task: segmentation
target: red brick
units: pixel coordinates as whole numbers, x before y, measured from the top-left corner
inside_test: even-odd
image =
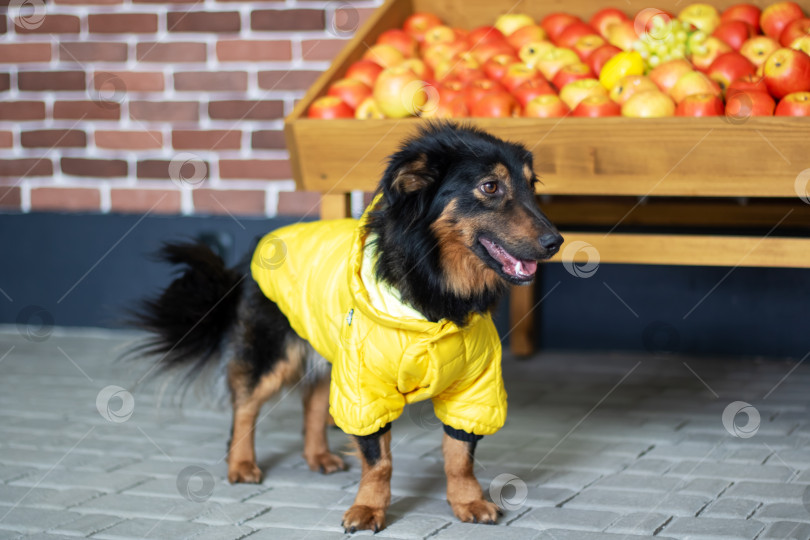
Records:
[[[174,75],[174,84],[175,90],[182,91],[247,91],[247,72],[181,72]]]
[[[101,159],[69,158],[63,157],[61,160],[61,169],[64,174],[86,177],[97,177],[101,178],[116,177],[123,177],[127,176],[127,162],[123,160],[105,160]]]
[[[51,43],[9,43],[7,44],[0,44],[0,63],[22,63],[49,62],[51,59]]]
[[[141,101],[131,101],[129,105],[130,117],[138,120],[162,122],[196,122],[199,118],[199,103],[190,101],[180,102],[161,101],[157,102]]]
[[[19,210],[21,207],[21,188],[14,186],[0,186],[0,209],[7,210]]]
[[[252,133],[251,144],[252,148],[257,149],[282,149],[286,148],[286,144],[283,132],[282,131],[268,130],[259,130]]]
[[[127,92],[137,92],[160,91],[165,89],[163,73],[158,72],[112,71],[110,72],[96,72],[93,76],[93,87],[99,90],[107,90],[114,93]]]
[[[70,43],[60,42],[60,60],[70,62],[123,62],[127,60],[127,43],[99,42],[78,42]]]
[[[8,73],[0,73],[0,92],[7,91],[10,89],[10,74]]]
[[[179,150],[201,149],[212,150],[239,149],[241,145],[241,138],[242,132],[239,130],[211,130],[207,131],[193,130],[174,130],[172,133],[172,147]]]
[[[58,101],[54,103],[53,114],[54,119],[75,119],[98,120],[118,120],[120,117],[120,107],[119,103],[100,101]]]
[[[10,131],[0,131],[0,148],[11,148],[13,145],[13,133]]]
[[[219,60],[224,62],[235,61],[275,61],[288,60],[292,59],[291,45],[289,41],[244,40],[230,40],[228,41],[219,41],[216,45],[216,53]]]
[[[167,27],[170,32],[239,32],[241,27],[240,22],[240,14],[237,12],[199,12],[169,12],[167,15]]]
[[[283,117],[283,102],[279,101],[243,101],[232,100],[228,101],[211,101],[208,106],[208,114],[211,119],[231,119],[240,120],[244,119],[259,120],[269,120]]]
[[[81,71],[46,71],[42,72],[34,71],[23,71],[18,73],[18,86],[20,90],[41,91],[46,91],[51,90],[53,91],[86,90],[85,72]]]
[[[48,148],[65,147],[82,148],[86,146],[87,140],[85,132],[80,130],[56,129],[45,129],[21,132],[21,143],[24,148]]]
[[[330,40],[325,39],[321,40],[302,40],[302,59],[314,61],[318,60],[332,60],[343,48],[348,42],[347,40],[337,39]]]
[[[259,160],[219,159],[220,178],[225,179],[254,179],[267,180],[288,179],[292,177],[290,165],[288,160]]]
[[[321,193],[316,192],[279,192],[277,214],[281,216],[312,217],[318,217],[320,210]]]
[[[45,103],[40,101],[0,101],[0,120],[9,121],[41,120],[45,118]]]
[[[260,71],[258,74],[258,83],[260,88],[270,90],[307,90],[322,73],[318,71]]]
[[[169,172],[170,160],[143,160],[137,162],[136,174],[139,179],[171,179]],[[192,178],[196,172],[195,167],[195,163],[192,162],[180,169],[181,174],[188,178]],[[205,164],[205,171],[210,170],[209,163],[202,160],[198,160]]]
[[[288,9],[286,10],[256,10],[251,13],[251,29],[255,30],[288,31],[321,30],[325,29],[325,14],[323,10],[307,9]]]
[[[138,61],[153,62],[202,62],[206,61],[206,45],[202,43],[179,42],[167,43],[142,42],[137,44],[136,49],[136,56]]]
[[[50,159],[42,158],[24,158],[22,159],[0,159],[0,177],[11,177],[16,178],[32,176],[53,176],[53,165]]]
[[[80,21],[79,17],[71,15],[55,14],[48,14],[42,19],[40,24],[14,24],[12,25],[16,33],[21,34],[31,34],[35,33],[44,34],[73,33],[79,33],[80,29]]]
[[[157,131],[129,131],[107,130],[96,130],[94,137],[95,145],[100,148],[115,149],[158,149],[163,147],[163,136],[161,132]]]
[[[195,213],[208,214],[259,215],[265,215],[265,191],[221,191],[202,188],[192,191]]]
[[[158,18],[156,14],[144,13],[106,13],[104,14],[89,14],[88,18],[89,32],[94,33],[118,34],[139,33],[153,33],[157,31],[158,27]]]
[[[143,213],[148,212],[158,214],[176,214],[181,212],[181,196],[179,191],[151,189],[111,189],[111,212],[130,213]]]
[[[101,199],[99,190],[94,188],[73,188],[51,187],[40,187],[31,190],[31,208],[35,211],[99,211],[100,207]]]

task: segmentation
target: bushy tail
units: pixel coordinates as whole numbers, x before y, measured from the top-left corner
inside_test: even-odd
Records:
[[[223,260],[204,244],[198,243],[165,244],[158,254],[159,259],[175,265],[183,265],[182,272],[159,296],[142,301],[138,308],[130,312],[129,325],[151,333],[144,342],[128,352],[127,356],[151,356],[156,358],[157,365],[153,374],[177,370],[186,371],[185,382],[191,382],[210,361],[219,358],[228,330],[235,324],[243,278],[238,272],[227,268]]]

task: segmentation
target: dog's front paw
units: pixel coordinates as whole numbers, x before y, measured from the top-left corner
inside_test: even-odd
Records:
[[[328,474],[339,471],[343,471],[347,469],[347,467],[343,460],[338,456],[329,452],[325,452],[314,456],[305,456],[305,460],[307,461],[309,468],[313,471],[319,471],[324,474]]]
[[[254,462],[244,461],[229,465],[228,476],[228,481],[231,483],[252,483],[257,484],[262,482],[262,472]]]
[[[359,530],[372,530],[376,533],[385,527],[385,510],[382,508],[378,508],[361,505],[354,505],[347,510],[343,517],[342,525],[345,531],[353,533]]]
[[[463,522],[494,524],[501,512],[498,506],[491,502],[482,499],[464,503],[450,503],[456,517]]]

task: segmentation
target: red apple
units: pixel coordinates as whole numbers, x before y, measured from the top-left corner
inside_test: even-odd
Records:
[[[708,76],[718,84],[724,93],[732,82],[742,77],[749,75],[754,75],[756,68],[747,58],[738,52],[732,51],[721,55],[713,62],[707,71]]]
[[[575,63],[579,63],[580,59],[575,52],[569,49],[561,48],[553,48],[544,53],[536,62],[536,67],[547,80],[551,80],[562,67]]]
[[[584,62],[593,52],[606,43],[602,37],[594,34],[581,37],[573,46],[573,49]]]
[[[427,30],[424,35],[424,39],[421,47],[425,47],[432,44],[443,43],[451,43],[457,41],[462,41],[454,29],[446,25],[437,25]]]
[[[682,76],[693,71],[693,67],[687,60],[681,59],[676,59],[664,63],[657,66],[649,72],[648,76],[658,87],[663,92],[669,94],[672,89]]]
[[[760,25],[764,34],[776,40],[778,40],[782,32],[792,20],[803,18],[805,16],[800,6],[794,2],[790,1],[784,1],[770,5],[763,10],[760,17]]]
[[[434,78],[434,74],[431,68],[425,64],[422,60],[415,58],[408,58],[399,65],[406,67],[412,71],[422,80],[430,80]]]
[[[520,116],[521,112],[520,107],[515,98],[505,92],[486,94],[470,108],[470,116],[475,117],[511,117]]]
[[[721,95],[721,91],[718,85],[705,74],[698,71],[693,71],[682,76],[671,90],[669,94],[677,103],[681,102],[684,98],[690,95],[709,93],[717,96]]]
[[[421,52],[423,61],[430,67],[435,70],[441,62],[452,59],[457,56],[466,51],[466,44],[460,40],[455,42],[449,42],[432,44],[425,47]]]
[[[810,35],[810,18],[802,18],[791,21],[785,28],[779,38],[780,44],[784,47],[791,47],[794,42],[801,37]]]
[[[569,64],[560,69],[553,78],[551,82],[556,88],[560,89],[569,83],[577,80],[589,78],[595,78],[595,75],[587,64],[581,62],[579,63]]]
[[[712,94],[695,94],[685,97],[676,107],[675,112],[675,116],[701,117],[706,116],[723,116],[725,109],[723,102],[719,97]]]
[[[774,116],[810,116],[810,92],[796,92],[787,95],[779,102],[775,109]]]
[[[390,45],[398,50],[407,58],[412,58],[416,56],[418,51],[418,42],[414,37],[403,30],[397,29],[389,29],[380,34],[376,42],[378,44]]]
[[[671,14],[656,8],[645,8],[636,13],[633,22],[635,33],[640,37],[646,36],[650,38],[644,40],[649,42],[662,41],[670,31],[670,23],[675,17]]]
[[[463,81],[468,81],[480,78],[484,78],[485,76],[478,63],[469,52],[464,52],[457,56],[447,59],[441,61],[434,69],[436,79],[441,80],[449,76],[457,77]]]
[[[365,60],[370,60],[384,68],[390,68],[402,63],[406,57],[397,49],[390,45],[381,44],[371,46],[364,54],[362,58]]]
[[[675,104],[669,96],[657,90],[650,90],[636,93],[622,105],[621,112],[623,116],[639,118],[653,118],[674,116],[675,110]]]
[[[441,18],[431,13],[415,13],[407,17],[407,18],[403,24],[403,30],[412,36],[420,42],[424,40],[424,34],[431,28],[442,24]]]
[[[481,100],[484,96],[496,93],[506,93],[505,87],[499,82],[488,79],[478,79],[470,82],[464,90],[464,98],[468,109],[472,110],[475,103]]]
[[[512,91],[512,95],[516,98],[520,105],[525,108],[532,99],[541,95],[553,94],[557,95],[555,91],[549,83],[543,79],[534,79],[525,82],[518,86]]]
[[[710,35],[720,23],[720,14],[714,6],[708,4],[694,3],[687,6],[681,10],[678,16],[680,20],[691,24],[698,29]]]
[[[760,8],[751,4],[741,3],[743,4],[737,4],[726,9],[721,15],[721,22],[736,21],[740,21],[750,24],[754,29],[755,33],[759,33],[760,29],[759,21],[761,13]]]
[[[590,96],[601,95],[608,97],[608,90],[596,79],[581,79],[569,83],[560,90],[559,96],[569,108],[573,109],[586,97]]]
[[[467,84],[458,79],[452,78],[447,78],[437,83],[436,87],[441,101],[449,101],[457,97],[461,97],[463,98],[466,86]]]
[[[634,44],[638,39],[638,35],[633,21],[628,20],[619,22],[608,27],[607,31],[606,40],[611,44],[618,47],[623,50],[632,50]]]
[[[583,22],[577,17],[567,13],[552,13],[543,18],[540,25],[546,32],[550,40],[555,42],[560,34],[570,25],[576,22]]]
[[[590,26],[594,28],[602,37],[606,36],[607,31],[610,26],[619,22],[629,20],[629,17],[622,11],[616,8],[609,8],[611,7],[598,10],[591,18],[589,22]]]
[[[551,118],[567,116],[571,111],[563,101],[557,95],[551,94],[539,96],[531,100],[524,109],[524,116],[538,118]]]
[[[470,51],[473,56],[479,63],[483,64],[492,57],[503,54],[514,55],[514,50],[509,44],[504,41],[489,41],[475,46]]]
[[[745,41],[741,47],[739,52],[753,63],[757,67],[761,66],[770,55],[779,48],[779,43],[775,40],[766,36],[756,36]]]
[[[578,40],[583,37],[589,35],[597,35],[595,30],[587,24],[581,21],[577,21],[567,26],[560,34],[559,34],[554,42],[557,46],[572,49]]]
[[[699,53],[693,52],[690,58],[690,60],[697,70],[706,71],[715,59],[724,53],[732,51],[731,47],[716,37],[709,36],[704,43],[705,53]]]
[[[519,63],[518,58],[510,54],[499,54],[486,61],[483,66],[483,71],[488,78],[496,80],[500,80],[505,74],[510,64]]]
[[[308,110],[308,118],[323,119],[350,118],[354,118],[354,110],[339,98],[334,96],[323,96],[313,101]]]
[[[781,48],[774,52],[766,61],[763,68],[764,79],[770,93],[775,98],[780,99],[790,93],[806,91],[810,90],[810,56],[800,51],[788,48]]]
[[[368,97],[356,108],[354,116],[357,119],[367,120],[370,119],[385,119],[386,117],[377,104],[373,97]]]
[[[543,41],[547,40],[548,36],[541,26],[534,24],[522,27],[515,31],[506,38],[509,45],[515,50],[519,50],[528,43]]]
[[[426,89],[427,83],[421,80],[410,70],[402,66],[396,66],[384,70],[377,79],[373,88],[373,96],[383,113],[390,118],[402,118],[418,114],[428,102],[429,95]]]
[[[599,47],[588,56],[586,62],[596,75],[599,75],[605,63],[622,50],[612,44],[606,44]]]
[[[768,90],[763,77],[756,75],[747,75],[732,82],[728,87],[726,91],[726,100],[729,100],[734,93],[742,91],[758,91],[767,93]]]
[[[522,62],[530,67],[535,67],[539,61],[547,52],[556,48],[550,41],[541,41],[539,42],[531,42],[524,45],[518,52],[518,56],[521,62]]]
[[[442,99],[434,106],[426,109],[421,112],[420,116],[424,118],[460,118],[468,116],[468,109],[463,98],[459,96],[448,100]]]
[[[594,95],[585,98],[573,109],[572,116],[579,117],[589,117],[593,118],[597,117],[618,116],[621,114],[621,106],[604,95]]]
[[[647,76],[637,75],[629,75],[621,78],[615,86],[610,91],[609,95],[612,100],[618,104],[621,105],[636,93],[642,91],[659,90],[658,86]]]
[[[712,36],[716,37],[730,46],[733,50],[738,51],[744,42],[755,35],[755,31],[751,25],[742,21],[733,21],[722,22],[713,32]]]
[[[502,32],[493,26],[481,26],[472,30],[467,37],[467,40],[471,48],[484,43],[505,43],[506,41],[505,37]]]
[[[743,121],[752,116],[772,116],[774,112],[775,103],[772,97],[765,92],[751,91],[742,91],[734,93],[727,101],[725,115],[733,122],[738,122]]]
[[[516,63],[509,66],[506,72],[500,81],[510,92],[522,84],[530,80],[537,79],[542,79],[542,75],[536,70],[521,63]]]
[[[355,109],[367,98],[371,96],[372,92],[371,87],[358,80],[346,78],[340,79],[330,85],[326,95],[334,96],[339,98],[353,109]]]
[[[382,72],[383,68],[374,62],[369,60],[361,60],[354,63],[347,69],[346,78],[355,79],[360,81],[373,88],[374,83],[381,72]]]

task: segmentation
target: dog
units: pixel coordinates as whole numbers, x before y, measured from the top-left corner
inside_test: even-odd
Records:
[[[145,301],[135,312],[133,324],[151,334],[136,352],[157,358],[157,371],[184,370],[190,379],[212,364],[225,370],[233,409],[233,422],[227,461],[229,482],[259,483],[263,476],[255,461],[254,428],[261,406],[284,386],[300,385],[304,393],[304,459],[312,470],[330,473],[346,469],[343,460],[329,450],[325,431],[331,417],[356,443],[363,471],[355,501],[342,518],[345,531],[382,530],[390,500],[391,457],[389,429],[406,404],[432,398],[435,413],[444,425],[442,448],[447,479],[447,498],[455,515],[464,522],[494,523],[501,510],[485,499],[472,467],[477,441],[504,425],[507,401],[501,374],[501,347],[489,313],[511,285],[526,285],[534,279],[538,262],[557,253],[564,239],[536,204],[532,153],[522,145],[502,140],[474,127],[442,123],[426,123],[390,157],[374,199],[362,218],[302,223],[278,229],[265,236],[240,264],[231,269],[204,244],[187,243],[166,244],[159,255],[167,262],[184,267],[181,275],[156,297]]]

